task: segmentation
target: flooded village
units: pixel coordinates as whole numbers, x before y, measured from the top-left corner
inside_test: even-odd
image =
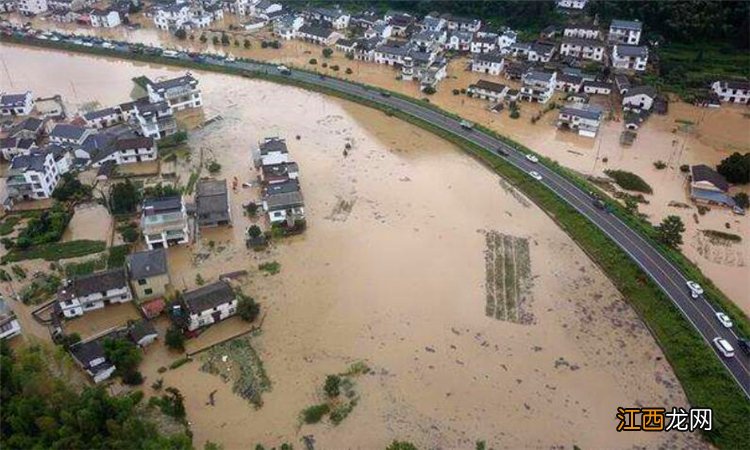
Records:
[[[180,397],[195,448],[216,442],[228,450],[292,444],[301,448],[383,448],[395,440],[409,440],[421,448],[472,448],[482,440],[495,447],[596,448],[709,448],[698,433],[618,433],[612,423],[618,406],[661,405],[689,408],[687,397],[654,337],[604,273],[549,216],[513,186],[455,146],[419,128],[370,108],[316,93],[269,82],[132,61],[0,43],[0,92],[26,92],[39,103],[3,126],[0,196],[8,199],[1,223],[0,312],[18,335],[11,345],[58,343],[67,350],[83,383],[103,384],[112,395],[142,390],[146,398]],[[750,295],[746,290],[748,221],[728,208],[693,204],[686,166],[715,165],[731,153],[749,151],[748,108],[736,104],[706,109],[677,101],[639,125],[633,145],[620,143],[630,114],[615,103],[621,97],[590,95],[598,113],[593,136],[558,128],[564,108],[555,111],[542,102],[518,103],[519,119],[489,99],[502,80],[503,96],[525,84],[472,71],[476,59],[460,56],[446,61],[430,102],[512,138],[575,171],[596,178],[614,196],[630,195],[604,173],[610,168],[638,173],[654,190],[640,197],[636,208],[655,224],[671,213],[684,218],[684,253],[746,312],[750,312]],[[160,12],[130,15],[134,27],[82,27],[35,16],[34,27],[164,46],[179,51],[205,51],[282,63],[334,74],[416,97],[426,97],[423,82],[403,83],[401,69],[350,58],[340,48],[325,58],[318,44],[292,39],[273,49],[260,43],[279,39],[278,29],[207,9],[206,27],[189,29],[184,40],[159,27]],[[137,368],[119,370],[109,357],[113,340],[131,343],[141,355]],[[241,43],[227,47],[210,39],[227,33]],[[48,241],[30,228],[59,226]],[[704,231],[719,230],[739,236],[743,245]]]

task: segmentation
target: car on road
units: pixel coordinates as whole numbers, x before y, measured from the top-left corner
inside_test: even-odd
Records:
[[[235,57],[231,55],[230,55],[225,58],[226,63],[227,62],[232,63],[236,61]]]
[[[497,154],[507,157],[511,155],[510,154],[504,147],[498,147],[496,150]]]
[[[474,124],[473,123],[466,120],[461,120],[460,122],[460,126],[465,129],[467,130],[471,130],[474,128]]]
[[[526,154],[525,156],[527,160],[528,160],[533,163],[538,163],[539,161],[538,157],[532,154]]]
[[[276,67],[279,72],[284,75],[291,75],[291,70],[287,67],[284,65],[280,65]]]
[[[602,199],[598,198],[594,198],[592,201],[593,206],[597,208],[597,209],[606,210],[607,206],[605,202]]]
[[[529,171],[528,174],[533,178],[538,181],[542,181],[542,177],[538,172],[534,171]]]
[[[705,292],[704,291],[703,289],[697,282],[693,281],[687,281],[686,283],[690,291],[691,295],[692,298],[696,299]]]
[[[716,312],[715,315],[718,320],[723,326],[727,328],[730,328],[734,325],[728,315],[722,312]]]
[[[746,355],[750,355],[750,340],[739,338],[738,341],[738,348],[743,351]]]
[[[391,97],[391,94],[390,93],[385,91],[381,91],[380,94],[383,97]]]
[[[724,357],[729,358],[734,357],[735,353],[734,354],[734,349],[725,338],[717,337],[712,340],[714,344],[719,351]]]

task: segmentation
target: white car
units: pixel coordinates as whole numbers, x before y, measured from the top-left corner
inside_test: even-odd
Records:
[[[542,181],[542,177],[538,172],[534,171],[529,171],[528,174],[533,178],[538,181]]]
[[[539,161],[538,157],[532,154],[526,154],[525,156],[527,160],[528,160],[533,163],[538,163]]]
[[[729,358],[734,357],[734,351],[733,347],[729,344],[727,340],[720,337],[717,337],[713,339],[714,346],[715,345],[719,351],[724,357]]]
[[[231,63],[236,61],[236,59],[232,56],[230,55],[225,58],[225,61]]]
[[[729,316],[722,312],[716,312],[715,315],[716,317],[723,326],[727,328],[732,328],[733,324]]]
[[[697,282],[691,281],[687,281],[687,285],[690,290],[692,298],[696,299],[697,298],[704,293],[703,289]]]

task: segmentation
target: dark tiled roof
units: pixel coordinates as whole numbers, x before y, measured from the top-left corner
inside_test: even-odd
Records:
[[[113,289],[119,289],[127,286],[127,279],[123,268],[116,269],[98,272],[72,279],[69,285],[60,289],[57,294],[59,301],[66,301],[76,297],[85,296],[94,293],[107,291]]]
[[[627,29],[640,31],[642,28],[642,23],[637,21],[633,21],[621,20],[614,19],[611,23],[611,27]]]
[[[695,182],[704,182],[703,181],[711,183],[719,189],[725,192],[729,190],[729,184],[723,176],[708,166],[702,164],[691,166],[692,181]]]
[[[143,279],[168,273],[167,256],[166,249],[160,249],[150,250],[138,252],[127,255],[126,259],[131,279]]]
[[[50,137],[58,137],[64,139],[70,139],[77,140],[81,138],[84,134],[86,132],[86,128],[64,123],[57,123],[50,133]]]
[[[85,113],[83,117],[87,120],[94,120],[100,118],[109,116],[118,113],[118,110],[112,107],[111,107]]]
[[[13,158],[11,165],[11,169],[25,172],[31,170],[39,172],[44,172],[44,163],[46,159],[46,155],[42,153],[34,153],[27,155],[19,155]]]
[[[130,326],[128,330],[128,335],[132,341],[136,343],[145,337],[152,335],[158,335],[157,331],[151,322],[146,320],[142,320],[137,322]]]
[[[100,358],[105,358],[103,342],[101,339],[98,339],[87,342],[76,344],[69,349],[74,358],[86,367],[90,367],[92,362],[93,361]]]
[[[475,60],[478,61],[494,63],[502,63],[504,59],[500,53],[496,52],[487,53],[479,54],[475,56]]]
[[[227,185],[226,180],[202,180],[198,182],[196,194],[196,211],[199,216],[212,215],[216,213],[222,213],[226,214],[229,208]]]
[[[9,134],[13,135],[21,131],[28,131],[35,132],[39,131],[43,124],[43,120],[33,117],[29,117],[14,125],[11,130]]]
[[[277,138],[270,138],[262,142],[259,146],[261,156],[269,153],[274,152],[288,153],[288,149],[285,140]]]
[[[624,96],[625,98],[629,97],[643,94],[648,96],[652,98],[655,98],[657,94],[657,90],[652,86],[638,86],[636,87],[629,88],[627,92]]]
[[[268,206],[268,210],[277,210],[295,207],[304,206],[304,201],[301,192],[297,191],[289,192],[270,195],[267,195],[264,200]]]
[[[219,281],[183,294],[183,303],[189,313],[197,313],[214,308],[219,305],[231,302],[236,296],[231,286],[226,281]]]
[[[154,146],[154,142],[153,138],[149,137],[136,137],[132,138],[117,139],[115,146],[117,150],[124,150],[142,148],[150,148]]]
[[[644,57],[648,55],[648,48],[644,46],[618,45],[615,46],[617,55],[621,57]]]
[[[331,28],[321,26],[311,25],[303,25],[298,32],[326,39],[329,38],[333,31]]]
[[[180,196],[169,196],[171,197],[151,198],[144,199],[143,210],[148,209],[151,214],[178,211],[182,210],[182,202]],[[145,213],[149,215],[149,212]]]
[[[299,182],[296,180],[290,180],[280,183],[270,184],[266,189],[266,194],[269,195],[291,192],[299,191],[300,189]]]
[[[480,79],[477,83],[473,85],[474,87],[485,90],[496,92],[503,92],[508,87],[502,84],[493,82],[486,80]]]
[[[578,116],[586,119],[595,120],[600,120],[602,113],[602,109],[595,105],[584,105],[582,106],[565,106],[561,108],[560,113],[574,116]]]
[[[155,90],[166,90],[187,85],[197,85],[197,81],[192,75],[188,73],[186,75],[166,80],[155,82],[150,83],[151,87]]]
[[[0,105],[7,107],[24,106],[27,94],[26,92],[22,94],[7,94],[0,96]]]

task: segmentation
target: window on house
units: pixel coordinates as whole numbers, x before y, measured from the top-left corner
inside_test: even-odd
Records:
[[[147,280],[145,279],[139,279],[138,282],[139,285],[142,286],[147,284]]]
[[[154,291],[150,288],[146,288],[145,290],[144,288],[144,294],[147,295],[151,295],[153,292]]]

